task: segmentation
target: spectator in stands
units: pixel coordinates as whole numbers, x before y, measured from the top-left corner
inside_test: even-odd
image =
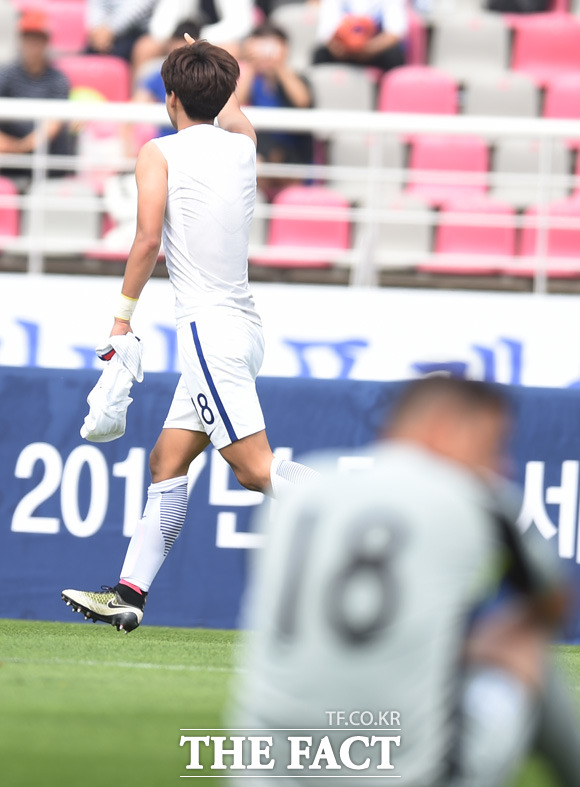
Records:
[[[87,53],[114,55],[131,62],[134,45],[139,38],[145,33],[155,5],[157,0],[87,0],[87,24],[89,43]]]
[[[265,16],[269,16],[274,11],[281,6],[291,4],[296,4],[297,0],[255,0],[254,6],[259,9]],[[301,3],[315,5],[319,4],[319,0],[301,0]]]
[[[406,0],[321,0],[318,39],[321,44],[314,54],[314,64],[340,62],[377,67],[385,71],[405,64],[405,53],[404,40],[408,30],[407,5]]]
[[[312,106],[312,96],[307,82],[288,65],[288,39],[284,32],[268,23],[255,28],[242,46],[242,68],[237,90],[238,98],[241,104],[265,107],[290,108],[307,108]],[[275,163],[312,163],[312,137],[308,134],[294,134],[278,132],[258,132],[257,151],[259,160]],[[274,182],[260,180],[260,188],[271,196],[274,186],[278,189],[289,184],[277,178]]]
[[[133,64],[136,69],[148,60],[160,56],[163,52],[172,33],[180,22],[193,19],[201,26],[201,38],[207,39],[210,43],[223,47],[238,59],[240,52],[239,44],[252,28],[254,9],[252,0],[158,0],[157,4],[149,25],[148,34],[139,41],[135,49]]]
[[[50,64],[48,50],[50,36],[46,16],[41,10],[33,9],[24,12],[19,21],[19,58],[16,63],[6,66],[0,72],[0,97],[9,98],[50,99],[67,99],[69,94],[69,84],[65,75]],[[32,121],[27,120],[4,121],[0,125],[0,153],[28,154],[35,150],[39,144],[39,138]],[[65,155],[71,152],[71,140],[68,131],[62,122],[56,120],[47,122],[45,129],[49,144],[48,149],[51,154]],[[30,177],[30,170],[7,168],[3,173],[16,179]]]

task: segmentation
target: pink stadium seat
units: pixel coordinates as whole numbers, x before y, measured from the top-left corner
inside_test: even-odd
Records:
[[[311,247],[341,251],[348,249],[350,244],[350,223],[348,214],[349,206],[347,200],[342,196],[324,187],[291,186],[280,192],[273,201],[274,207],[303,208],[332,208],[336,213],[336,218],[295,218],[273,215],[269,223],[268,245],[272,247]],[[331,264],[330,260],[316,255],[310,258],[294,259],[279,259],[267,257],[252,258],[252,263],[277,267],[327,267]]]
[[[580,71],[580,20],[572,15],[560,13],[525,16],[518,22],[515,32],[512,66],[514,70],[527,72],[540,86],[547,85],[558,73]]]
[[[529,14],[523,14],[507,13],[503,15],[504,20],[509,27],[515,28],[519,27],[520,23],[527,18],[534,17],[541,17],[543,13]],[[551,0],[550,7],[547,12],[550,13],[567,14],[570,10],[570,0]]]
[[[19,10],[37,9],[42,10],[46,16],[51,34],[51,49],[59,53],[76,54],[82,52],[86,45],[86,11],[84,3],[72,0],[51,0],[47,2],[41,2],[37,0],[19,0],[18,5]]]
[[[90,88],[101,94],[109,101],[128,101],[130,97],[130,69],[128,64],[120,58],[106,55],[72,55],[56,59],[56,64],[67,76],[73,88]]]
[[[549,207],[549,219],[567,219],[572,221],[573,226],[569,228],[549,227],[547,238],[548,276],[560,278],[576,278],[580,276],[580,200],[577,196],[562,201],[553,203]],[[539,239],[537,228],[533,226],[527,226],[522,229],[519,252],[519,257],[535,257],[537,253],[537,246]],[[514,259],[514,264],[503,271],[510,274],[531,277],[534,273],[534,269],[529,260],[522,260],[520,265]],[[525,215],[528,219],[538,216],[538,208],[530,208]],[[558,265],[558,259],[563,259],[575,260],[571,265]]]
[[[47,13],[52,34],[51,43],[52,49],[59,52],[74,54],[80,53],[85,49],[87,41],[86,18],[86,11],[83,3],[66,0],[62,2],[51,2],[46,4],[45,11]]]
[[[551,79],[547,85],[544,104],[544,117],[548,118],[580,120],[580,72],[575,72],[558,74]],[[568,144],[572,147],[580,147],[580,139],[570,140]]]
[[[68,76],[72,91],[85,89],[89,91],[87,96],[79,96],[79,100],[98,100],[99,96],[104,100],[115,102],[128,101],[130,97],[130,69],[127,62],[114,56],[98,55],[71,55],[57,58],[54,64]],[[105,163],[117,155],[121,155],[121,126],[118,122],[102,120],[83,123],[78,135],[80,151],[90,146],[92,153]],[[95,191],[100,192],[107,177],[114,173],[114,169],[100,166],[88,173]],[[90,90],[97,95],[92,96]]]
[[[474,137],[431,135],[415,137],[411,151],[407,192],[422,199],[434,206],[441,206],[453,199],[482,195],[487,191],[488,151],[486,143],[481,139]],[[426,177],[420,173],[427,173]]]
[[[0,236],[9,237],[16,237],[19,233],[19,212],[15,202],[12,204],[12,200],[8,199],[8,204],[2,204],[0,207]],[[4,199],[17,196],[17,190],[12,181],[7,178],[0,176],[0,197]]]
[[[427,66],[409,66],[395,69],[384,75],[380,87],[378,102],[378,110],[384,112],[419,113],[438,114],[456,114],[458,109],[457,86],[454,79],[445,73]]]
[[[444,273],[469,274],[493,274],[498,272],[500,264],[495,265],[488,260],[478,261],[478,257],[512,257],[515,252],[516,231],[513,208],[505,203],[494,201],[486,197],[473,197],[466,200],[449,202],[441,212],[435,239],[435,252],[439,257],[421,266],[419,270]],[[488,217],[491,221],[497,216],[503,222],[497,226],[477,224]],[[467,224],[470,215],[473,215],[473,224]]]

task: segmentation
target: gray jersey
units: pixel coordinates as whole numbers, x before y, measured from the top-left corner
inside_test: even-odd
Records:
[[[497,518],[491,513],[488,487],[462,468],[410,445],[393,443],[375,450],[373,469],[342,476],[336,473],[325,474],[316,490],[305,488],[277,510],[246,606],[248,626],[256,629],[248,644],[246,677],[240,691],[240,725],[265,728],[306,728],[314,730],[338,724],[338,717],[328,716],[331,711],[344,711],[343,723],[354,710],[371,712],[365,718],[379,733],[387,711],[398,713],[401,740],[392,759],[405,784],[433,785],[442,777],[452,752],[462,647],[472,611],[496,586],[505,561],[505,546]],[[386,775],[386,771],[369,771],[360,775]],[[362,726],[350,727],[350,735],[360,733]],[[303,777],[296,784],[310,784]]]

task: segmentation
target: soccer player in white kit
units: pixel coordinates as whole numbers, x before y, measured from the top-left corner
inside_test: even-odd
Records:
[[[558,565],[536,553],[543,541],[531,548],[520,539],[497,476],[508,421],[506,406],[497,390],[483,384],[445,378],[431,378],[411,384],[395,408],[387,439],[368,452],[373,466],[347,473],[336,470],[336,455],[322,463],[323,476],[278,505],[245,600],[246,624],[250,631],[235,708],[224,727],[252,730],[233,734],[271,736],[274,770],[244,771],[244,784],[266,787],[283,775],[285,784],[307,787],[321,777],[351,787],[372,778],[417,787],[497,787],[504,784],[540,730],[545,753],[559,769],[564,787],[580,787],[579,731],[556,682],[542,667],[551,628],[558,616],[562,597]],[[472,618],[479,605],[494,596],[503,577],[511,583],[513,597],[491,611],[477,624]],[[289,736],[302,736],[302,756],[288,745]],[[354,736],[348,768],[340,745]],[[388,758],[376,736],[393,737]]]
[[[155,268],[162,237],[170,280],[174,290],[179,353],[182,373],[162,431],[149,459],[152,479],[144,514],[131,540],[117,586],[96,593],[68,589],[62,592],[63,601],[90,618],[102,620],[128,632],[141,624],[146,594],[182,527],[187,509],[187,472],[192,461],[211,443],[220,452],[244,487],[277,496],[315,473],[299,463],[275,459],[269,444],[255,383],[263,358],[263,333],[248,284],[248,241],[256,194],[256,135],[233,93],[240,73],[237,61],[224,50],[204,41],[194,42],[186,35],[189,44],[171,53],[162,66],[168,114],[178,133],[149,141],[142,149],[137,160],[138,211],[136,236],[127,263],[120,303],[111,335],[130,333],[130,320],[140,294]]]

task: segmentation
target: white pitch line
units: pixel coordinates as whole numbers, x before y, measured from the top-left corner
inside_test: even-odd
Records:
[[[140,662],[81,660],[53,658],[55,659],[37,659],[3,658],[0,655],[0,663],[21,664],[68,665],[73,665],[95,667],[105,667],[154,670],[194,672],[233,673],[243,672],[244,671],[234,667],[222,667],[195,665],[173,664],[160,664]]]

